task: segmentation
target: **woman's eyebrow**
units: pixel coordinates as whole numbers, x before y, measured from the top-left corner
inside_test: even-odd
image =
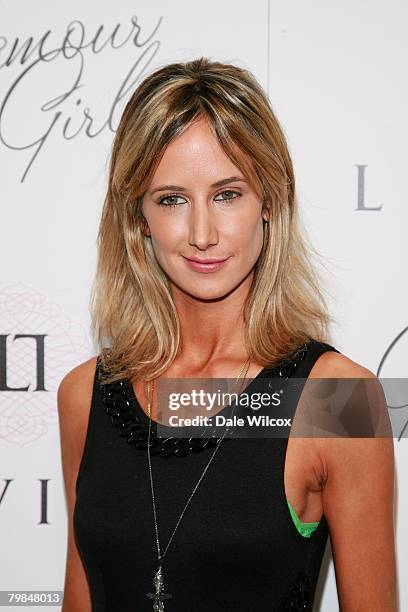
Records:
[[[228,177],[214,183],[209,187],[213,188],[220,187],[233,181],[246,182],[245,178],[237,176],[231,176],[233,177]],[[150,191],[150,195],[153,195],[155,192],[160,191],[174,190],[175,191],[187,191],[187,189],[181,186],[177,185],[162,185],[157,187]]]

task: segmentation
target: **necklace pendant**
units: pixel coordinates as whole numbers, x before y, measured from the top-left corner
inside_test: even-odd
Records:
[[[171,598],[172,596],[169,594],[164,593],[164,582],[162,566],[159,567],[153,579],[154,593],[147,593],[146,596],[153,600],[153,612],[164,612],[164,600]]]

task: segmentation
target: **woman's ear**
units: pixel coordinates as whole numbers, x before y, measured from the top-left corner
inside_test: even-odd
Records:
[[[262,212],[262,215],[263,221],[268,222],[270,218],[269,210],[265,208],[264,208]]]

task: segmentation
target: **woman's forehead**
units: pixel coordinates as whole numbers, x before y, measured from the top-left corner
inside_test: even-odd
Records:
[[[235,150],[239,165],[234,162],[224,150],[206,122],[202,121],[190,125],[180,136],[171,141],[167,146],[153,175],[150,186],[150,190],[155,190],[161,185],[172,185],[174,189],[182,190],[183,187],[189,187],[193,182],[197,185],[197,181],[210,187],[214,187],[216,183],[226,179],[240,180],[249,183],[249,178],[244,171],[243,166],[246,165],[238,161],[244,159],[244,155],[236,145]]]

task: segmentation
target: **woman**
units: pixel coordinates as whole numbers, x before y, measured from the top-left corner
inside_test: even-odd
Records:
[[[330,534],[341,611],[396,611],[393,517],[394,465],[392,439],[293,438],[251,439],[157,437],[157,379],[176,378],[286,379],[293,378],[375,378],[373,373],[340,353],[328,341],[328,316],[299,224],[292,164],[285,138],[264,92],[249,71],[201,58],[191,62],[167,65],[144,79],[127,104],[114,140],[108,188],[99,231],[99,260],[93,295],[92,322],[100,354],[70,371],[59,385],[58,396],[63,466],[69,513],[68,545],[63,612],[153,610],[202,611],[311,610],[325,545]]]

